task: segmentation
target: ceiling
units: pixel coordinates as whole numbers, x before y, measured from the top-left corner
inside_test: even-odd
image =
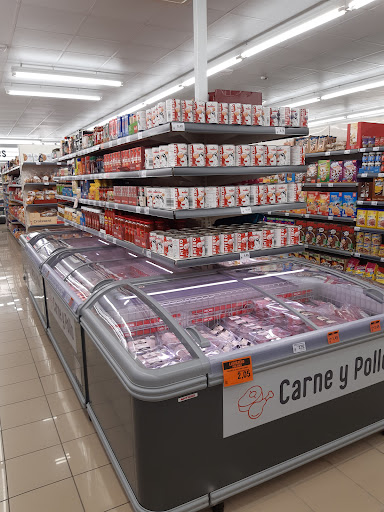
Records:
[[[0,137],[59,138],[80,128],[87,126],[192,70],[193,60],[192,0],[180,5],[161,0],[0,0],[0,44],[7,45],[7,50],[0,54]],[[209,88],[243,89],[262,92],[264,98],[282,104],[289,99],[367,78],[384,77],[384,2],[378,0],[367,7],[349,13],[341,18],[244,61],[232,69],[210,78]],[[254,37],[313,7],[322,7],[326,10],[344,4],[344,0],[208,0],[208,58],[213,59]],[[25,83],[12,78],[11,67],[19,64],[82,71],[103,72],[123,81],[123,88],[91,89],[102,94],[101,102],[8,96],[3,86]],[[384,98],[384,88],[317,103],[310,107],[311,117],[329,117],[348,110],[363,110],[376,107]],[[184,97],[193,97],[193,87],[184,90]]]

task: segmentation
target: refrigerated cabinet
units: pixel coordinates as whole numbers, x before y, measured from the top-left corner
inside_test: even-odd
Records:
[[[89,414],[136,511],[195,510],[220,504],[228,497],[314,459],[384,427],[384,353],[381,323],[384,319],[384,296],[378,288],[330,270],[288,260],[258,265],[249,268],[212,271],[196,275],[187,274],[109,283],[90,298],[82,311],[81,319],[84,335]],[[232,386],[229,373],[239,365],[240,371],[250,362],[253,373],[239,373],[248,380]]]
[[[107,244],[101,244],[96,247],[88,247],[81,249],[63,249],[51,255],[49,259],[41,268],[41,274],[44,281],[48,319],[48,334],[56,350],[81,402],[85,405],[86,395],[86,387],[84,371],[82,339],[79,318],[86,301],[101,287],[109,282],[125,279],[133,280],[139,278],[164,274],[172,275],[173,271],[131,253],[127,249]]]

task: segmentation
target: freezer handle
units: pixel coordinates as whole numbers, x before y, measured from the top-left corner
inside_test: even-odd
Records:
[[[203,348],[207,348],[210,346],[210,342],[202,337],[200,333],[193,327],[186,327],[186,331],[190,334],[194,341],[197,343],[199,347]]]
[[[364,289],[364,294],[369,297],[382,304],[384,303],[384,297],[383,293],[379,290],[371,288],[372,289]]]

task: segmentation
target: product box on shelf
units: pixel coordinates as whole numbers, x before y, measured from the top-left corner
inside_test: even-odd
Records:
[[[330,194],[329,192],[320,192],[318,193],[317,206],[317,214],[319,215],[328,216],[329,214]]]
[[[319,160],[318,163],[318,182],[329,182],[330,180],[330,171],[331,161],[329,160]]]
[[[168,163],[170,167],[184,167],[188,166],[188,145],[184,143],[177,143],[173,144],[168,144]]]
[[[205,146],[206,156],[206,166],[209,167],[215,167],[219,166],[219,146],[214,144],[208,144]]]
[[[193,106],[194,103],[193,100],[181,100],[181,118],[183,122],[193,122],[194,119]]]
[[[327,235],[328,233],[327,240],[327,246],[330,248],[338,249],[340,248],[341,240],[341,226],[337,224],[330,224],[328,228]]]
[[[355,248],[355,234],[354,227],[352,226],[342,226],[340,245],[340,249],[348,251],[353,252]]]
[[[330,172],[329,181],[335,183],[341,182],[343,179],[343,165],[344,167],[343,161],[331,161],[330,164]]]
[[[379,201],[384,201],[384,180],[380,178],[381,179],[374,179],[372,183],[372,192],[371,196],[372,200]]]
[[[347,149],[354,149],[363,147],[363,137],[384,137],[384,124],[378,123],[360,122],[348,124],[347,133]]]
[[[249,145],[237,145],[236,147],[235,160],[235,165],[238,166],[250,166],[251,164],[251,146]]]
[[[181,121],[181,100],[177,99],[167,99],[165,103],[166,105],[166,121],[168,122]]]
[[[316,183],[318,175],[318,164],[319,163],[315,162],[308,165],[307,168],[306,182],[309,183]]]
[[[315,191],[308,191],[307,196],[307,212],[310,214],[315,214],[316,216],[318,209],[318,204],[319,192]]]
[[[367,210],[359,208],[358,207],[356,214],[356,226],[361,227],[366,227],[367,219]]]
[[[355,218],[356,216],[357,192],[343,192],[342,195],[343,211],[342,216],[346,217]]]
[[[332,216],[339,216],[339,217],[343,215],[343,193],[341,192],[332,192],[330,193],[329,204],[329,215]]]
[[[359,168],[359,162],[356,160],[346,160],[343,164],[343,174],[342,181],[346,183],[352,183],[357,181],[357,176]]]

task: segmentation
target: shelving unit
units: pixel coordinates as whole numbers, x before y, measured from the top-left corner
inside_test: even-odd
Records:
[[[353,224],[355,223],[355,218],[351,218],[332,216],[328,216],[309,214],[298,214],[287,212],[283,213],[277,213],[276,216],[286,217],[296,219],[310,219],[319,221],[323,220],[328,221],[344,223]]]
[[[303,190],[309,190],[321,188],[327,189],[331,188],[340,189],[354,189],[358,187],[358,183],[304,183],[303,186]]]
[[[384,234],[384,230],[383,229],[375,228],[371,228],[365,227],[355,226],[354,230],[358,232],[358,231],[374,233]]]
[[[306,159],[313,158],[317,158],[339,156],[369,152],[380,151],[384,151],[384,146],[376,146],[378,147],[364,148],[350,149],[342,150],[338,150],[322,152],[312,153],[306,153]]]
[[[3,175],[12,174],[19,174],[20,172],[20,165],[16,166],[15,166],[7,170],[2,173]]]
[[[360,258],[370,261],[380,262],[384,262],[384,257],[375,256],[367,254],[355,252],[346,251],[337,249],[333,249],[325,247],[321,247],[314,245],[305,244],[304,246],[306,250],[307,249],[333,254],[341,256],[346,256]]]

